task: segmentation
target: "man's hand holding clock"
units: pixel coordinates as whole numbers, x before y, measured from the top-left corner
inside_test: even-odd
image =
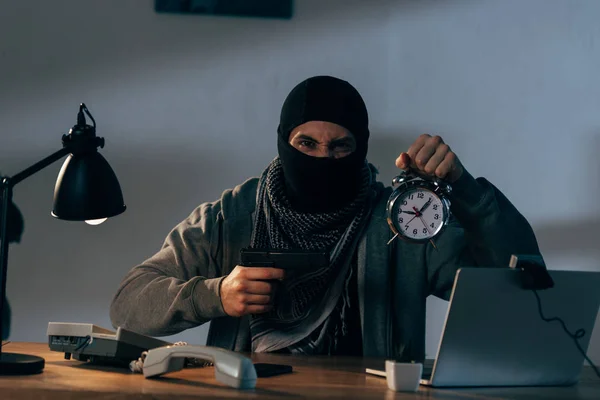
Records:
[[[393,183],[395,188],[388,202],[388,223],[395,236],[411,242],[425,242],[429,241],[435,246],[432,239],[440,233],[448,222],[450,213],[450,202],[448,198],[451,188],[449,184],[457,181],[463,173],[464,169],[457,156],[443,140],[440,136],[433,136],[425,134],[420,136],[410,147],[407,152],[402,152],[395,162],[397,167],[404,170],[403,174],[395,178]]]
[[[440,136],[432,136],[428,134],[424,134],[419,136],[406,152],[401,153],[396,160],[396,166],[401,169],[406,170],[412,168],[425,175],[434,176],[452,183],[459,179],[465,169],[456,155]]]

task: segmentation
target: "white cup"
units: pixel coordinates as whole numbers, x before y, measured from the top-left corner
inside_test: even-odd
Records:
[[[390,360],[386,360],[385,365],[387,385],[389,389],[396,391],[414,392],[418,390],[422,374],[422,363],[403,363]]]

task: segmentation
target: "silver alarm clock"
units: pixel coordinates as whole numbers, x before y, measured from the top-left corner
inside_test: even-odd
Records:
[[[393,191],[387,203],[387,221],[394,235],[388,244],[398,237],[409,242],[420,243],[429,241],[435,246],[433,239],[440,234],[448,223],[450,218],[450,203],[449,196],[452,190],[451,186],[446,182],[436,177],[426,176],[411,169],[395,177],[392,182]]]

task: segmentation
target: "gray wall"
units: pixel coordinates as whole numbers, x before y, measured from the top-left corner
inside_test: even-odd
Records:
[[[5,174],[13,174],[60,147],[60,136],[74,124],[78,103],[85,101],[98,121],[98,133],[107,140],[103,153],[118,174],[128,207],[128,212],[97,227],[54,220],[50,215],[53,187],[60,162],[20,184],[15,190],[15,199],[26,219],[23,241],[11,247],[8,292],[14,310],[12,340],[44,341],[48,321],[90,322],[109,328],[108,305],[125,271],[157,251],[169,230],[201,202],[216,199],[222,191],[261,171],[276,153],[275,134],[279,107],[292,85],[313,74],[333,74],[349,80],[360,89],[370,109],[372,137],[369,159],[380,168],[385,183],[395,175],[394,160],[421,132],[442,134],[472,173],[495,182],[532,223],[551,269],[600,270],[597,230],[600,226],[600,162],[597,157],[600,146],[600,23],[600,2],[595,0],[415,1],[381,0],[297,0],[296,14],[292,21],[165,15],[154,14],[151,0],[85,0],[21,1],[0,0],[0,167]],[[431,298],[428,320],[428,356],[435,354],[447,304]],[[171,338],[197,343],[205,341],[205,326]],[[589,354],[600,363],[600,329],[596,329]]]

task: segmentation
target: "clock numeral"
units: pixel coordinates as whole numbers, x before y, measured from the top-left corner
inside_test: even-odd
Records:
[[[437,220],[441,217],[440,216],[439,214],[435,214],[434,217],[435,220]]]
[[[417,229],[413,229],[413,233],[415,236],[418,232],[418,230]]]
[[[403,205],[407,205],[407,200],[404,200],[403,203]]]
[[[431,225],[431,228],[435,228],[435,227],[434,223],[431,223],[430,227]]]
[[[398,220],[401,225],[403,222],[403,218],[399,218],[399,220]]]
[[[428,232],[427,228],[423,228],[423,234],[427,234]]]
[[[409,224],[406,224],[405,226],[405,230],[408,230],[409,228]]]
[[[414,198],[414,194],[411,194],[407,197],[411,200],[415,199]]]
[[[420,194],[419,192],[417,196],[419,199],[423,199],[424,197],[424,193],[420,192]]]
[[[439,205],[435,204],[432,206],[433,210],[438,210],[438,206]]]

